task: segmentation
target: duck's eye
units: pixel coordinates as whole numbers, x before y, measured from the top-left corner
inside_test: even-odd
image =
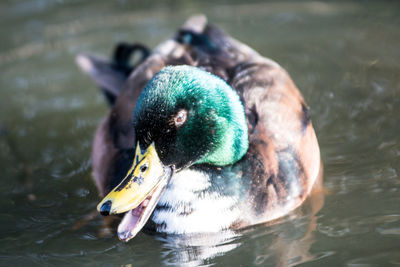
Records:
[[[140,166],[140,170],[143,174],[148,168],[148,164],[144,163],[146,164],[144,164]]]
[[[180,110],[174,118],[174,122],[176,127],[180,127],[181,126],[186,122],[187,118],[187,111],[183,109],[184,110]]]

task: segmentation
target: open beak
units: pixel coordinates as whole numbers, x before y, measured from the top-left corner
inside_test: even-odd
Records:
[[[142,151],[139,143],[137,143],[134,161],[132,166],[125,177],[118,186],[117,186],[98,204],[97,209],[102,215],[117,214],[126,212],[126,213],[118,228],[118,235],[121,240],[127,241],[134,237],[143,227],[152,213],[162,193],[166,187],[172,174],[171,168],[165,167],[161,162],[155,149],[154,142]]]

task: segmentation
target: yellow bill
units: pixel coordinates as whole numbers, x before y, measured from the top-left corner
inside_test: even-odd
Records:
[[[97,209],[102,215],[117,214],[125,212],[136,208],[144,201],[147,196],[151,194],[160,183],[163,182],[165,177],[163,164],[161,162],[155,149],[154,142],[145,149],[142,150],[138,141],[133,164],[126,176],[119,185],[114,188],[98,205]]]

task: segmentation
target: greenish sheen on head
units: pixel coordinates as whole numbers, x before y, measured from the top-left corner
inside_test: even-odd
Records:
[[[240,101],[239,96],[221,79],[212,74],[191,66],[168,66],[161,70],[146,86],[140,96],[135,109],[133,121],[139,143],[149,143],[154,142],[163,164],[175,164],[178,168],[194,164],[200,164],[205,163],[220,166],[232,164],[242,158],[248,148],[248,140],[247,127],[243,105]],[[174,124],[174,119],[180,110],[187,110],[187,119],[181,127]]]

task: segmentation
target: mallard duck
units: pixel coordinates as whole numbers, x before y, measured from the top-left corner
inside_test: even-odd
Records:
[[[252,49],[229,36],[216,27],[208,24],[205,16],[199,15],[191,18],[180,28],[174,37],[162,43],[150,52],[142,45],[119,44],[111,62],[90,55],[80,54],[76,60],[83,70],[88,73],[103,90],[111,106],[111,110],[95,133],[92,156],[93,177],[102,199],[97,208],[102,215],[124,214],[118,228],[118,237],[124,241],[131,240],[142,228],[152,231],[177,234],[216,232],[226,230],[236,230],[273,220],[287,214],[303,203],[321,171],[320,153],[316,136],[310,119],[309,110],[301,94],[285,70],[273,61],[262,56]],[[139,55],[135,66],[131,66],[129,59],[133,55]]]

